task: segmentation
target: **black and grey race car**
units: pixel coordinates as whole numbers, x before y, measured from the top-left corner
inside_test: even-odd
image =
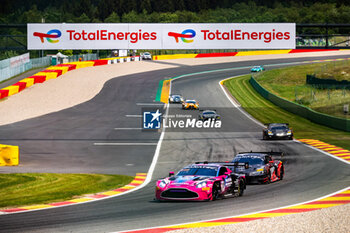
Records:
[[[219,114],[217,114],[216,110],[200,110],[198,118],[203,121],[210,120],[220,120],[221,118]]]
[[[293,132],[291,128],[289,128],[289,124],[287,123],[269,123],[271,124],[266,124],[266,128],[263,129],[263,138],[264,140],[273,139],[287,139],[292,140],[293,138]]]
[[[272,158],[277,156],[282,157],[284,152],[242,152],[235,156],[235,157],[232,161],[233,164],[245,164],[245,166],[229,167],[233,172],[243,174],[245,175],[247,183],[268,183],[277,181],[283,179],[284,175],[284,164],[279,160]]]
[[[184,99],[181,95],[177,94],[173,94],[169,96],[169,103],[183,103],[184,101]]]

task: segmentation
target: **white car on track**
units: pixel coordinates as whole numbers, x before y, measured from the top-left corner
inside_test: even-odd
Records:
[[[152,60],[152,55],[148,52],[146,52],[142,54],[141,55],[142,60]]]

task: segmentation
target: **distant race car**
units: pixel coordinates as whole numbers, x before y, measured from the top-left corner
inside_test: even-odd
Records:
[[[149,52],[145,52],[142,54],[141,55],[142,60],[152,60],[152,56]]]
[[[187,100],[183,102],[182,105],[182,109],[199,109],[199,105],[197,101],[195,100]]]
[[[216,110],[200,110],[198,118],[203,121],[210,120],[220,120],[221,118],[219,114],[217,114]]]
[[[215,200],[221,196],[242,196],[246,187],[245,178],[243,174],[233,174],[231,170],[225,165],[217,163],[200,162],[198,163],[189,165],[179,171],[175,176],[173,172],[169,172],[169,177],[164,178],[157,181],[156,186],[155,199],[160,200],[181,200],[204,201]],[[236,165],[232,164],[230,165],[234,166]]]
[[[260,72],[265,70],[266,69],[262,66],[254,66],[251,70],[251,72]]]
[[[280,152],[242,152],[235,156],[231,163],[246,164],[246,166],[240,166],[232,168],[233,172],[243,174],[245,175],[247,183],[268,183],[277,181],[283,179],[284,175],[284,166],[282,161],[273,159],[272,156],[278,156],[282,157],[284,153]]]
[[[183,103],[184,101],[184,99],[181,95],[177,94],[173,94],[169,96],[169,103]]]
[[[289,124],[287,123],[268,123],[270,124],[266,124],[266,128],[263,129],[263,138],[264,140],[271,139],[287,139],[292,140],[293,138],[293,132],[291,128],[289,128]]]

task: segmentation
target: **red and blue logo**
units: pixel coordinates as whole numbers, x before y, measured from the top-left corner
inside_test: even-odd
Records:
[[[170,32],[169,31],[168,36],[174,37],[177,44],[179,42],[179,38],[181,38],[181,40],[185,43],[191,43],[195,40],[188,40],[195,37],[196,36],[196,32],[194,30],[190,29],[187,29],[185,30],[181,33]]]
[[[60,30],[56,29],[54,29],[49,31],[45,34],[46,33],[35,32],[34,31],[33,36],[35,36],[39,37],[42,43],[44,43],[44,39],[45,37],[47,41],[51,43],[56,43],[60,41],[57,38],[61,37],[62,34]]]

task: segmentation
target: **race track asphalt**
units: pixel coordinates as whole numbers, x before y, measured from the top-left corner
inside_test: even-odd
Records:
[[[172,81],[172,93],[180,93],[189,98],[196,98],[202,107],[225,109],[222,117],[230,130],[213,132],[165,132],[157,164],[150,184],[145,187],[130,194],[114,198],[83,204],[24,213],[5,215],[0,216],[0,232],[110,232],[182,223],[241,214],[298,203],[319,197],[349,186],[350,180],[350,170],[346,164],[294,141],[272,141],[266,142],[261,140],[261,127],[232,106],[217,82],[226,78],[249,73],[249,68],[244,68],[200,74]],[[153,103],[159,80],[184,74],[217,69],[284,63],[296,61],[316,60],[325,58],[299,58],[297,59],[285,59],[228,63],[200,66],[182,66],[177,68],[125,76],[110,80],[96,97],[89,101],[68,109],[36,118],[0,127],[0,139],[3,143],[19,145],[22,149],[21,157],[22,165],[16,169],[1,168],[0,172],[47,172],[124,174],[133,175],[137,172],[147,172],[155,152],[156,145],[138,146],[94,146],[98,142],[112,143],[119,142],[147,142],[158,143],[160,132],[143,132],[136,130],[116,130],[114,128],[141,127],[141,118],[127,116],[141,114],[140,103]],[[203,160],[230,160],[238,151],[258,150],[272,150],[287,152],[282,160],[285,164],[285,180],[268,185],[249,185],[243,197],[220,200],[213,202],[153,202],[155,183],[156,179],[166,176],[170,170],[177,170],[194,161]],[[179,105],[171,105],[169,113],[179,111]]]

